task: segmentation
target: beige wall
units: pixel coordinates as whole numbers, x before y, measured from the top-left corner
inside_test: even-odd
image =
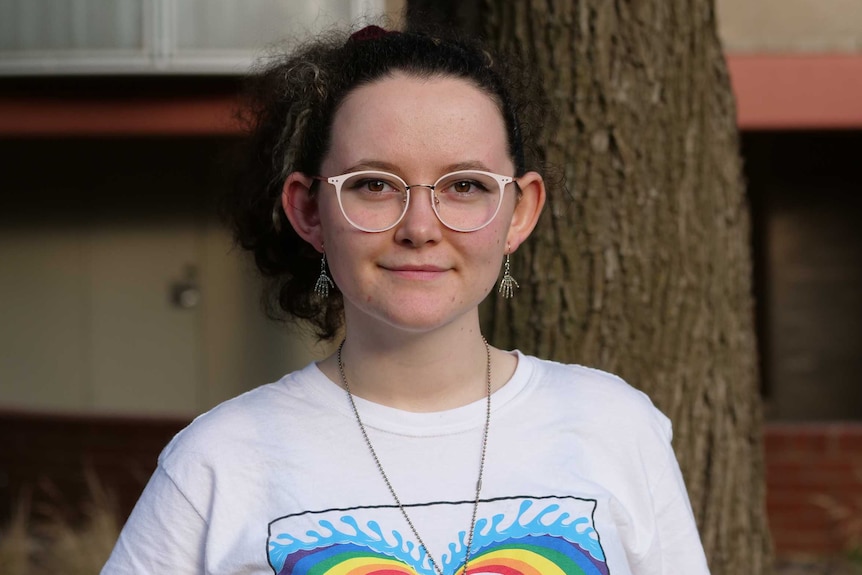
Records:
[[[226,181],[216,166],[223,143],[214,140],[138,139],[125,141],[108,140],[0,142],[0,152],[8,161],[0,210],[0,409],[11,409],[190,416],[303,365],[322,352],[281,325],[266,320],[259,307],[259,282],[245,255],[233,247],[228,232],[210,215],[212,200]],[[186,279],[188,269],[194,269],[201,297],[198,304],[189,308],[175,305],[170,296],[172,286]]]
[[[385,9],[386,17],[391,23],[392,27],[398,27],[401,23],[401,17],[407,0],[385,0]]]
[[[770,53],[823,52],[862,52],[862,0],[717,0],[717,7],[720,32],[727,52],[766,52]]]

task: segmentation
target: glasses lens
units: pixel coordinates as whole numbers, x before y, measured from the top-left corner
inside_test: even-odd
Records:
[[[435,209],[441,221],[450,228],[460,231],[471,231],[482,227],[489,223],[495,216],[501,203],[502,193],[500,182],[492,176],[483,172],[467,171],[459,171],[442,177],[435,186],[436,198]]]
[[[399,220],[405,210],[407,194],[403,183],[390,173],[365,171],[348,175],[342,184],[339,200],[344,214],[353,225],[365,231],[381,231],[389,228]]]

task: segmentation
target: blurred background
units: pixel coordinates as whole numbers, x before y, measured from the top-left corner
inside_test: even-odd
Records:
[[[266,320],[259,308],[259,284],[251,264],[234,246],[216,214],[217,199],[231,184],[231,153],[240,136],[234,113],[242,77],[267,46],[361,19],[398,21],[406,0],[0,0],[0,427],[0,536],[10,541],[24,518],[53,515],[73,526],[96,523],[99,504],[111,508],[122,522],[151,472],[161,447],[196,415],[222,401],[304,365],[327,351],[293,328]],[[753,218],[753,245],[767,453],[768,509],[778,557],[836,557],[862,546],[862,210],[862,4],[857,0],[717,0],[718,19],[737,100],[741,142]]]

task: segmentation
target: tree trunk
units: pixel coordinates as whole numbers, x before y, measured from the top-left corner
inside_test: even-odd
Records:
[[[544,129],[542,147],[547,163],[563,172],[569,191],[550,198],[536,235],[513,256],[512,270],[521,287],[513,300],[496,299],[488,319],[488,334],[495,344],[562,361],[587,364],[615,372],[649,394],[674,423],[674,445],[684,473],[713,575],[764,574],[771,570],[769,535],[765,518],[760,399],[758,395],[748,208],[741,173],[734,105],[716,28],[715,8],[711,0],[485,0],[485,33],[501,48],[517,52],[540,69],[546,89],[560,117]]]

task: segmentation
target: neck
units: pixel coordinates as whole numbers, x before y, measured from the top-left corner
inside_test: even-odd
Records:
[[[441,329],[430,333],[410,334],[388,332],[380,337],[364,332],[360,334],[352,333],[348,326],[342,354],[345,376],[354,395],[385,405],[410,411],[425,412],[447,410],[482,399],[487,393],[487,358],[485,345],[477,324],[471,328],[451,330]],[[513,368],[506,367],[508,355],[495,351],[492,360],[493,388],[499,387],[509,377]],[[342,384],[335,356],[322,361],[319,367],[334,381]]]

